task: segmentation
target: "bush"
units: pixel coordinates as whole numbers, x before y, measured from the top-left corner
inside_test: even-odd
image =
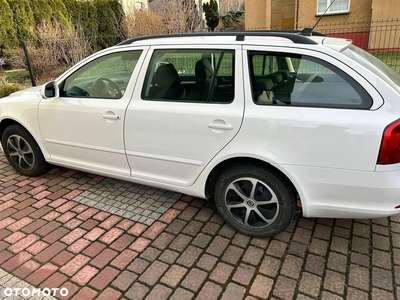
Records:
[[[241,25],[242,22],[243,24],[244,15],[244,11],[228,11],[225,15],[221,16],[222,21],[225,29],[240,29]]]
[[[47,22],[51,21],[52,12],[51,8],[46,0],[30,0],[30,5],[32,10],[35,23],[35,26],[37,26],[41,24],[41,23],[45,21]]]
[[[5,67],[3,68],[8,69],[25,69],[26,67],[26,61],[24,53],[22,49],[23,48],[14,48],[16,49],[12,49],[4,51]]]
[[[95,7],[92,2],[88,1],[64,0],[64,4],[70,16],[71,21],[73,26],[76,30],[82,30],[84,36],[89,39],[93,40],[97,37],[99,24],[97,17],[97,11]]]
[[[14,27],[13,14],[13,13],[7,1],[5,0],[0,0],[0,17],[1,15],[0,22],[0,44],[6,48],[8,48],[16,45],[17,43],[16,32]]]
[[[102,49],[115,45],[121,41],[125,38],[121,29],[120,26],[124,15],[122,7],[118,0],[96,0],[92,3],[95,5],[97,12],[97,18],[99,22],[97,41],[96,43],[99,48]]]
[[[92,46],[79,30],[75,31],[63,29],[62,25],[56,23],[56,24],[44,23],[37,28],[38,34],[41,37],[39,46],[33,43],[28,43],[28,48],[29,54],[36,79],[41,81],[53,79],[69,66],[71,66],[75,64],[91,53]]]
[[[8,3],[13,13],[13,18],[18,40],[27,40],[35,38],[34,29],[34,16],[30,4],[28,0],[8,0]]]
[[[20,89],[17,85],[11,84],[9,83],[5,77],[6,76],[0,76],[0,98],[5,97],[16,91],[20,90]]]
[[[0,98],[6,97],[7,96],[14,92],[18,91],[21,89],[16,85],[6,85],[2,87],[0,87]]]
[[[150,10],[140,10],[136,11],[133,11],[126,14],[123,23],[123,27],[126,37],[146,36],[147,35],[161,34],[165,32],[164,25],[160,16],[156,13]]]

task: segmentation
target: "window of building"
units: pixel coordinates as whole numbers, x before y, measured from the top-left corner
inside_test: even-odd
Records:
[[[147,100],[172,101],[198,102],[229,103],[233,101],[234,95],[234,50],[190,49],[175,50],[169,49],[167,50],[155,50],[148,68],[145,81],[142,92],[142,99]]]
[[[369,94],[356,81],[343,71],[327,62],[313,57],[297,54],[267,53],[255,51],[250,51],[249,56],[251,81],[253,92],[253,98],[255,103],[259,105],[284,105],[314,107],[358,109],[369,109],[372,104],[372,100]],[[266,62],[276,62],[272,66]]]
[[[135,2],[135,9],[138,10],[142,10],[143,8],[143,3],[141,2]]]
[[[317,9],[317,15],[322,15],[327,10],[326,14],[337,14],[348,13],[350,10],[350,0],[318,0]]]

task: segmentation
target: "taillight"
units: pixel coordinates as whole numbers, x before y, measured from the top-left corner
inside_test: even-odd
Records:
[[[379,152],[377,164],[392,164],[400,162],[400,120],[397,120],[386,127],[383,133],[380,150]]]

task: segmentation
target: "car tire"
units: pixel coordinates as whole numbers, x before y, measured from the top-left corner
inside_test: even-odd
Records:
[[[289,183],[276,172],[256,165],[247,164],[233,166],[223,172],[217,180],[214,194],[216,207],[221,216],[229,225],[239,232],[254,237],[271,237],[281,232],[288,226],[292,219],[296,210],[296,193]]]
[[[1,142],[4,153],[11,166],[19,173],[26,176],[37,176],[41,175],[47,171],[49,167],[48,163],[46,162],[42,153],[37,143],[27,130],[19,125],[15,124],[7,127],[2,134]]]

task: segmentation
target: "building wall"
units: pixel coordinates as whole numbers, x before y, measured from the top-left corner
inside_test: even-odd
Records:
[[[372,20],[376,21],[377,20],[399,19],[400,19],[400,0],[386,0],[384,1],[384,5],[382,5],[382,0],[373,0],[372,3]]]
[[[383,51],[400,50],[400,0],[350,0],[350,12],[345,14],[329,15],[325,15],[319,23],[315,30],[325,34],[329,36],[333,36],[352,39],[354,44],[362,48],[370,50]],[[245,25],[246,29],[276,29],[280,28],[289,29],[293,12],[293,7],[289,6],[294,3],[294,22],[293,28],[301,30],[306,27],[312,27],[318,20],[321,16],[317,16],[317,6],[318,0],[245,0]]]
[[[341,23],[357,22],[362,23],[371,21],[372,13],[372,0],[350,0],[350,12],[346,14],[332,15],[325,15],[319,24],[323,26],[324,24]],[[321,16],[316,16],[317,10],[317,0],[298,0],[298,20],[297,25],[299,30],[305,27],[309,27],[315,24]]]
[[[398,50],[400,47],[400,21],[400,0],[385,0],[385,4],[382,6],[382,0],[372,0],[372,15],[371,34],[369,40],[369,50],[377,49]]]
[[[295,0],[271,0],[271,29],[294,29],[295,17]]]
[[[277,3],[273,6],[279,6],[279,1],[284,5],[288,5],[293,2],[294,8],[294,24],[293,29],[300,29],[312,26],[318,21],[319,16],[316,16],[317,10],[317,0],[246,0],[245,3],[245,23],[246,29],[269,29],[274,27],[278,21],[276,21],[275,11],[272,10],[272,2]],[[350,12],[346,14],[334,15],[328,15],[324,16],[320,23],[322,25],[326,24],[339,23],[357,22],[361,23],[370,22],[372,17],[372,0],[351,0],[350,5]],[[287,6],[286,14],[293,14],[293,10]],[[400,0],[384,0],[387,1],[400,3]],[[383,0],[373,0],[378,3]],[[274,23],[271,17],[274,13]],[[282,21],[284,18],[282,15]]]
[[[245,27],[247,30],[256,29],[271,29],[271,0],[245,0]]]

